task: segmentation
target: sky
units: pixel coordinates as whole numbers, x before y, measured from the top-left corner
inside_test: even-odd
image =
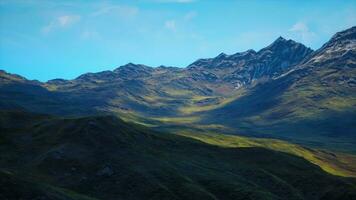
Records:
[[[125,1],[63,0],[59,1],[31,0],[0,0],[0,69],[13,73],[19,74],[29,79],[35,79],[45,81],[56,78],[73,79],[84,73],[112,70],[129,62],[143,64],[150,66],[170,66],[185,67],[199,58],[205,58],[214,57],[221,53],[231,54],[251,49],[258,50],[268,45],[280,36],[300,42],[313,49],[318,49],[337,32],[356,25],[356,0],[312,0],[283,0],[240,0],[135,0]]]

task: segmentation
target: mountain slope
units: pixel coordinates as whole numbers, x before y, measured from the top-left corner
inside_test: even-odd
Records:
[[[294,69],[270,82],[258,85],[252,89],[244,96],[233,101],[227,105],[206,113],[207,121],[214,123],[228,124],[237,127],[241,130],[264,134],[268,133],[296,140],[300,142],[319,142],[318,146],[323,145],[337,149],[351,149],[355,151],[354,147],[356,143],[356,136],[354,132],[356,121],[356,87],[355,83],[356,71],[356,26],[345,31],[338,33],[327,43],[322,48],[315,52],[306,60]]]
[[[36,182],[32,182],[16,176],[12,173],[5,170],[0,170],[0,199],[31,199],[66,200],[96,200],[93,198],[87,197],[87,196],[70,191],[62,188],[54,187],[49,185],[43,184]]]
[[[183,125],[194,127],[217,128],[219,132],[278,138],[313,146],[355,152],[356,137],[353,132],[355,125],[355,76],[355,26],[337,34],[319,50],[313,51],[301,44],[281,38],[257,52],[251,50],[231,55],[221,54],[215,58],[201,59],[184,68],[167,67],[163,66],[152,68],[144,65],[128,64],[111,71],[84,74],[73,80],[56,79],[43,83],[36,81],[30,81],[16,75],[0,72],[0,108],[8,110],[21,109],[33,112],[69,116],[85,115],[99,113],[111,113],[132,121],[151,126],[164,127]]]
[[[349,154],[334,153],[328,151],[313,149],[301,146],[284,141],[275,139],[245,137],[233,135],[219,134],[211,132],[201,132],[196,130],[192,131],[182,129],[184,130],[178,130],[177,134],[196,139],[202,141],[206,143],[223,147],[235,148],[238,147],[260,147],[277,151],[283,152],[301,157],[321,167],[323,170],[335,175],[343,176],[348,177],[356,177],[356,156]]]
[[[184,137],[161,133],[156,133],[149,129],[135,125],[126,123],[114,117],[104,116],[64,119],[47,116],[35,115],[29,118],[30,113],[8,113],[2,114],[1,123],[2,136],[0,148],[2,152],[6,152],[0,161],[2,168],[13,176],[32,182],[38,182],[60,188],[66,191],[74,191],[77,195],[86,194],[85,198],[112,199],[193,199],[201,198],[208,199],[351,199],[356,196],[354,179],[345,179],[328,174],[316,166],[299,157],[288,154],[260,148],[223,148],[209,145]],[[21,123],[12,119],[22,119]],[[2,193],[6,197],[12,193]]]

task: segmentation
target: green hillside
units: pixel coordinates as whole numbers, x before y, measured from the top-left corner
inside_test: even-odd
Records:
[[[221,134],[207,133],[188,130],[189,131],[178,131],[177,135],[178,134],[199,140],[206,143],[222,147],[234,148],[239,147],[243,147],[247,148],[254,147],[261,147],[294,155],[301,157],[321,167],[325,171],[335,175],[349,177],[356,177],[356,156],[351,154],[337,153],[303,147],[302,146],[275,139],[271,139],[255,138]]]
[[[0,120],[2,135],[0,149],[3,155],[0,160],[2,171],[2,184],[8,186],[0,188],[1,194],[7,198],[11,198],[12,190],[20,191],[24,198],[30,195],[54,195],[53,199],[59,195],[68,196],[68,199],[193,199],[199,198],[208,199],[351,199],[355,197],[355,179],[337,177],[325,172],[319,167],[302,158],[286,153],[264,148],[251,145],[247,148],[211,145],[191,138],[171,134],[157,133],[145,127],[126,123],[115,117],[107,116],[76,118],[59,118],[20,112],[2,112]],[[19,190],[18,186],[29,184],[32,186]],[[244,139],[250,144],[257,143],[252,140]],[[46,187],[52,188],[47,191]]]

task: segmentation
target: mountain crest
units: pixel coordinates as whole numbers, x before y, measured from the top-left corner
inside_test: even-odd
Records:
[[[141,64],[135,64],[131,62],[128,63],[124,65],[120,66],[114,70],[114,72],[124,68],[136,69],[151,68],[151,67]]]
[[[283,51],[286,49],[295,49],[299,48],[304,49],[310,51],[311,51],[311,49],[300,43],[293,41],[295,40],[288,39],[288,40],[280,36],[273,42],[268,46],[260,50],[261,51],[265,50],[278,51]]]
[[[337,33],[326,43],[309,58],[311,59],[306,60],[303,64],[318,66],[324,66],[330,63],[335,63],[336,60],[338,60],[338,66],[350,66],[355,67],[356,49],[356,26],[350,28],[343,31]]]
[[[356,26],[354,26],[350,28],[343,31],[338,32],[331,38],[329,42],[332,42],[344,40],[355,40],[356,38]]]
[[[288,40],[286,39],[281,36],[279,36],[275,41],[275,42],[279,41],[277,42],[285,42]]]
[[[222,59],[228,57],[228,55],[222,52],[223,53],[220,53],[217,57],[216,55],[215,59]]]

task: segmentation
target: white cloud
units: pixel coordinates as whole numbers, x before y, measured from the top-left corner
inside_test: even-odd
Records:
[[[197,0],[154,0],[155,2],[162,3],[191,3]]]
[[[192,19],[197,16],[197,13],[194,11],[190,11],[192,12],[188,12],[188,13],[184,15],[184,20],[188,21]]]
[[[74,23],[79,20],[80,20],[80,16],[72,15],[73,16],[67,15],[63,16],[58,17],[58,21],[60,26],[65,27],[63,26],[67,26]]]
[[[315,37],[316,36],[314,32],[310,31],[309,27],[305,23],[301,22],[297,22],[288,30],[291,34],[292,32],[292,37],[297,37],[297,39],[299,39],[303,42],[310,43]]]
[[[120,5],[108,5],[106,6],[105,6],[92,13],[92,16],[99,16],[107,14],[115,14],[121,16],[119,17],[130,18],[135,16],[138,14],[139,10],[137,7]]]
[[[99,37],[99,36],[98,32],[94,31],[86,30],[82,32],[80,36],[80,38],[84,40],[93,39],[98,39]]]
[[[165,28],[166,28],[172,31],[176,31],[176,21],[174,20],[169,20],[165,21],[165,25],[164,23]]]
[[[49,33],[54,30],[59,28],[63,28],[68,27],[80,21],[81,17],[82,16],[76,15],[62,15],[53,20],[47,25],[44,27],[43,27],[41,31],[46,34]]]
[[[169,30],[172,31],[176,32],[177,30],[177,21],[179,25],[180,24],[179,28],[184,30],[184,25],[185,25],[197,15],[198,14],[194,11],[192,11],[187,13],[183,16],[181,18],[175,19],[166,20],[164,23],[164,27]],[[181,29],[180,31],[182,31]]]
[[[292,26],[289,30],[290,31],[295,32],[299,32],[304,33],[309,32],[309,28],[307,27],[305,23],[299,22],[298,22]]]

